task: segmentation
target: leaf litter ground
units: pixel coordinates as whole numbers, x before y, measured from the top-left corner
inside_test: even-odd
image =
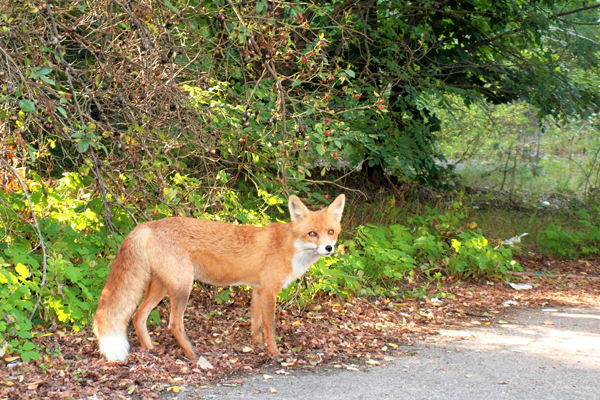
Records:
[[[505,309],[517,307],[524,308],[597,305],[600,298],[600,282],[590,277],[600,277],[600,260],[570,261],[521,256],[520,261],[526,271],[535,276],[511,277],[513,282],[531,284],[530,290],[516,290],[504,282],[442,280],[443,290],[433,289],[422,299],[389,300],[385,299],[322,299],[303,309],[279,306],[277,313],[277,331],[284,361],[278,364],[262,349],[250,348],[249,296],[247,292],[237,290],[228,304],[216,305],[206,290],[198,289],[192,294],[185,324],[189,338],[198,351],[213,368],[204,370],[203,365],[187,360],[166,327],[167,307],[160,305],[161,324],[152,331],[156,346],[151,352],[142,350],[134,333],[130,332],[131,353],[127,363],[108,363],[99,357],[96,341],[89,329],[76,333],[58,329],[36,339],[46,355],[40,360],[23,363],[5,355],[0,373],[0,399],[60,399],[157,398],[165,392],[178,392],[214,384],[240,384],[244,375],[275,369],[277,373],[328,368],[365,369],[407,354],[405,346],[417,341],[435,340],[440,329],[463,328],[474,325],[491,325],[502,323]],[[573,274],[581,278],[545,277],[550,274],[556,275]]]

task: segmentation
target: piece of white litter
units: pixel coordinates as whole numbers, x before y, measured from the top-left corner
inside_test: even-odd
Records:
[[[504,301],[503,306],[508,307],[514,305],[518,305],[518,302],[517,302],[513,300],[510,300],[505,302]]]
[[[431,303],[442,303],[442,301],[436,297],[434,297],[430,299]]]
[[[529,234],[527,233],[523,233],[523,234],[512,237],[508,239],[502,241],[503,243],[504,244],[512,247],[521,242],[521,238]]]
[[[214,368],[212,364],[202,356],[198,359],[197,364],[201,369],[212,369]]]
[[[509,283],[509,284],[513,289],[518,290],[525,290],[532,289],[532,285],[528,284],[521,284]]]
[[[558,310],[554,308],[546,308],[541,310],[543,311],[541,312],[558,312]]]

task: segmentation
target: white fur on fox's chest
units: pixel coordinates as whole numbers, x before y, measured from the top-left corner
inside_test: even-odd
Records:
[[[322,256],[317,251],[317,245],[307,244],[312,247],[307,247],[307,245],[299,239],[294,244],[296,251],[292,258],[292,272],[283,280],[282,288],[286,288],[290,283],[304,274],[309,268],[313,264]]]

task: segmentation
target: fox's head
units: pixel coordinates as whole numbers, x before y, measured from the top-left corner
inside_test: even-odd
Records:
[[[296,247],[303,250],[313,250],[321,256],[329,256],[333,253],[338,236],[341,230],[341,225],[340,223],[345,203],[345,197],[342,193],[327,207],[318,211],[310,211],[301,201],[297,196],[290,196],[288,203],[292,222],[294,223],[294,231],[296,238]]]

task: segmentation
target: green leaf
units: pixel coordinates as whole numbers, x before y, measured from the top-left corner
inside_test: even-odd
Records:
[[[41,76],[41,80],[50,85],[55,85],[55,81],[45,76]]]
[[[23,344],[22,348],[23,350],[28,351],[34,349],[36,347],[31,341],[27,341]]]
[[[32,162],[34,162],[36,161],[36,157],[37,151],[34,147],[28,144],[27,147],[28,152]]]
[[[355,73],[352,70],[348,69],[344,71],[346,72],[345,73],[350,77],[353,78],[355,77]]]
[[[60,107],[57,107],[58,110],[62,116],[66,118],[67,117],[67,113],[65,109],[64,108],[59,106]]]
[[[21,100],[19,104],[21,109],[25,112],[34,112],[36,108],[34,103],[30,100],[24,99],[22,100]]]
[[[263,10],[265,5],[264,4],[262,1],[258,1],[256,5],[256,12],[260,14],[261,14]]]
[[[80,140],[77,144],[79,151],[83,153],[86,152],[90,145],[90,142],[86,140]]]
[[[179,12],[179,10],[168,0],[163,0],[164,4],[170,9],[175,12]]]
[[[36,360],[40,359],[40,355],[39,352],[33,351],[26,351],[21,353],[21,359],[25,362],[27,362],[31,360]]]
[[[36,79],[42,76],[44,76],[50,74],[52,71],[52,69],[47,67],[33,72],[30,76],[32,79]]]

